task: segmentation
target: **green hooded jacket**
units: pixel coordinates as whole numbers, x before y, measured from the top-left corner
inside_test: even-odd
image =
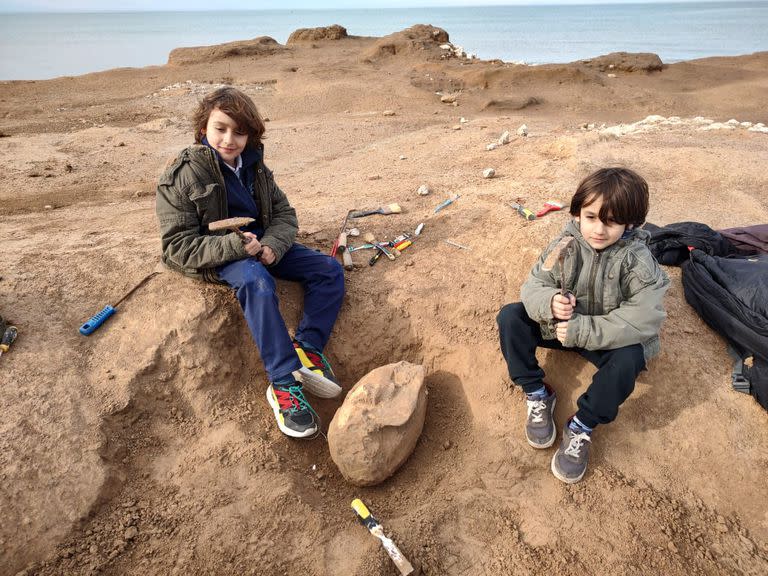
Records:
[[[248,257],[240,238],[236,234],[226,231],[210,232],[207,224],[217,220],[228,218],[226,190],[224,180],[215,152],[206,145],[192,145],[182,151],[163,173],[157,187],[156,212],[159,223],[162,247],[162,261],[168,267],[194,277],[201,277],[210,281],[219,281],[214,268],[223,264]],[[256,165],[254,192],[260,210],[261,226],[265,232],[259,242],[273,249],[277,263],[294,242],[298,228],[296,213],[285,195],[276,184],[271,171],[260,160]]]
[[[613,349],[642,343],[646,361],[658,354],[660,347],[658,334],[666,314],[663,307],[663,299],[670,282],[668,276],[659,266],[647,245],[650,234],[639,228],[599,253],[584,240],[576,221],[571,221],[560,235],[544,251],[521,288],[521,299],[530,318],[540,323],[543,339],[556,339],[555,321],[551,308],[552,297],[561,289],[561,271],[564,270],[566,289],[576,297],[576,306],[568,327],[564,346],[595,350]],[[543,265],[548,255],[565,235],[576,238],[562,264],[556,264],[551,270],[545,270]]]

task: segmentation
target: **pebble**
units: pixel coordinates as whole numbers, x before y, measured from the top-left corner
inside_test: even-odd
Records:
[[[378,175],[370,175],[368,178],[368,180],[374,181],[375,180],[380,180],[382,176]],[[402,157],[401,158],[402,160]]]
[[[449,439],[443,443],[443,449],[446,450],[450,449],[452,445]]]
[[[407,159],[407,156],[403,155],[400,155],[399,158],[400,160],[404,160]]]
[[[611,78],[616,78],[616,74],[612,73],[610,73],[606,75],[608,76],[606,77]]]
[[[504,131],[501,135],[498,141],[499,146],[500,145],[505,145],[509,143],[510,139],[510,135],[508,131]]]
[[[384,115],[382,116],[395,116],[396,114],[394,110],[387,109],[389,110],[384,110],[382,114]]]
[[[354,237],[358,237],[360,234],[360,232],[358,228],[352,228],[348,230],[348,235]]]
[[[130,526],[125,530],[124,534],[124,538],[127,542],[128,541],[132,540],[138,536],[138,529],[134,526]]]
[[[431,191],[429,188],[426,184],[423,184],[418,188],[417,193],[418,195],[423,196],[429,195]]]
[[[488,178],[493,178],[495,175],[495,169],[491,168],[486,168],[483,172],[483,178],[490,179]]]
[[[486,150],[489,151],[495,150],[498,146],[496,143],[491,143],[486,146]]]
[[[453,94],[446,94],[441,96],[440,100],[442,101],[440,102],[451,104],[456,102],[457,95]]]
[[[465,117],[461,117],[459,122],[463,124],[468,122],[468,121]]]
[[[461,130],[462,128],[463,127],[459,124],[452,126],[452,130],[456,131],[457,130]]]
[[[528,134],[528,128],[526,124],[522,124],[517,130],[517,134],[521,136],[527,136]]]
[[[45,205],[44,208],[46,210],[52,210],[53,208],[53,206],[51,205]]]

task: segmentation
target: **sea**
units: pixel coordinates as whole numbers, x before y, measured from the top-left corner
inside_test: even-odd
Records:
[[[432,24],[448,31],[451,43],[480,58],[532,64],[568,62],[617,51],[657,53],[665,63],[714,56],[739,55],[768,50],[768,1],[716,2],[509,6],[322,10],[292,10],[179,12],[19,13],[0,13],[0,80],[33,80],[75,75],[121,67],[139,67],[164,64],[173,48],[206,45],[269,36],[283,44],[295,29],[340,24],[355,36],[383,36],[417,24]]]

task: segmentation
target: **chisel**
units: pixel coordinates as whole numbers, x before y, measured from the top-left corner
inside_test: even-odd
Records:
[[[160,272],[155,271],[148,275],[129,291],[113,305],[107,305],[99,312],[93,316],[79,328],[79,332],[84,335],[90,335],[111,316],[115,314],[117,306],[127,299],[130,295],[143,285],[154,276]]]
[[[371,514],[364,503],[359,498],[352,501],[351,506],[357,515],[362,524],[375,536],[380,539],[385,550],[396,566],[402,576],[406,576],[412,573],[414,569],[410,562],[406,559],[393,541],[384,534],[383,528],[376,519]]]

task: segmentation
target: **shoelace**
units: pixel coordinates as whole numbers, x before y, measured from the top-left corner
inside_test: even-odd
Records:
[[[565,449],[564,453],[575,458],[579,458],[581,449],[584,442],[591,442],[591,438],[588,434],[584,433],[574,433],[571,431],[571,436],[568,447]]]
[[[533,416],[532,421],[535,423],[539,423],[543,422],[543,413],[546,409],[546,402],[543,400],[527,400],[528,412],[529,418],[531,415]]]
[[[288,410],[292,412],[304,410],[309,410],[317,416],[317,414],[313,409],[306,399],[303,394],[303,387],[299,385],[294,385],[286,388],[273,388],[273,389],[278,400],[278,404],[281,410]]]

